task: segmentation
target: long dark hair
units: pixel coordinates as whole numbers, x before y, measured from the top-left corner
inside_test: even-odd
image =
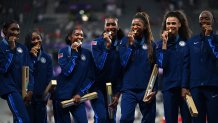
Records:
[[[154,50],[152,46],[154,38],[153,40],[153,37],[150,25],[149,18],[148,14],[145,12],[137,12],[134,17],[134,18],[138,18],[142,20],[144,24],[144,28],[143,35],[144,35],[147,42],[146,42],[148,46],[148,58],[150,63],[153,64],[154,62],[155,57],[153,51],[154,53]]]
[[[191,37],[191,33],[192,33],[191,29],[189,27],[187,19],[185,14],[181,11],[177,11],[179,10],[175,11],[171,11],[166,13],[164,17],[164,19],[162,23],[162,26],[161,35],[163,31],[166,30],[166,19],[169,17],[174,17],[178,19],[181,24],[181,27],[179,28],[178,33],[181,38],[186,41],[187,40]]]
[[[33,48],[31,41],[32,43],[32,33],[36,32],[36,33],[40,35],[40,36],[43,41],[43,38],[40,32],[36,30],[32,30],[31,32],[27,33],[26,37],[25,38],[25,42],[24,43],[28,49],[29,50],[31,50],[32,46]]]

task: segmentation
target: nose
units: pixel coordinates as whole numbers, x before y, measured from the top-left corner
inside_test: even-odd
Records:
[[[138,27],[137,26],[133,26],[132,29],[133,30],[138,30]]]
[[[114,26],[110,25],[107,27],[108,32],[109,31],[110,31],[114,29]]]
[[[212,23],[208,20],[204,20],[203,23],[209,25]]]
[[[13,35],[15,36],[19,36],[19,31],[15,30],[14,32],[13,30]]]
[[[15,29],[13,32],[17,34],[21,33],[20,32],[20,30],[19,29]]]
[[[110,24],[108,27],[111,28],[114,26]]]
[[[35,45],[41,45],[41,41],[40,41],[36,39],[31,42]]]
[[[133,29],[137,29],[137,25],[133,25],[132,29],[133,27]]]
[[[176,25],[171,23],[167,26],[172,27]]]
[[[205,23],[206,21],[206,19],[202,19],[201,21],[200,19],[200,22]]]

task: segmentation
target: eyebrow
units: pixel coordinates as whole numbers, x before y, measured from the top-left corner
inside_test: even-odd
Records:
[[[173,25],[177,24],[177,22],[166,22],[167,26],[168,25],[172,24]]]
[[[106,25],[116,25],[116,23],[114,22],[109,22],[111,23],[106,23]]]
[[[83,35],[83,33],[77,32],[76,32],[72,35]]]

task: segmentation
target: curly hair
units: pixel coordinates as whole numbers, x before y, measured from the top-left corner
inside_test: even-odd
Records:
[[[189,27],[187,19],[185,14],[181,11],[177,10],[178,11],[172,11],[168,12],[164,15],[164,19],[162,23],[162,28],[161,32],[162,34],[165,29],[166,31],[166,21],[168,17],[174,17],[178,19],[181,24],[181,26],[178,31],[179,36],[184,40],[186,41],[187,40],[191,37],[191,33],[192,33],[191,29]]]
[[[153,64],[154,62],[155,57],[153,51],[154,53],[154,50],[152,46],[153,40],[154,40],[153,37],[150,25],[149,18],[148,14],[145,12],[137,12],[134,17],[135,18],[140,19],[142,20],[144,24],[144,28],[143,35],[144,35],[147,42],[146,42],[148,46],[148,58],[150,63]]]

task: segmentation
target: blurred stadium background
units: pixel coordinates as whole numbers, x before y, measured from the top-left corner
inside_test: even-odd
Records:
[[[218,0],[0,0],[0,26],[2,29],[2,25],[6,20],[13,19],[17,20],[20,24],[21,30],[21,37],[19,41],[23,43],[25,35],[31,30],[34,29],[38,29],[42,34],[44,38],[43,42],[44,44],[44,49],[53,57],[54,73],[55,76],[60,73],[60,69],[57,64],[57,51],[65,45],[64,39],[68,30],[75,26],[80,26],[84,29],[85,37],[84,41],[83,46],[89,49],[90,47],[90,41],[101,34],[103,30],[104,24],[104,18],[107,16],[116,16],[119,20],[119,26],[126,34],[130,28],[131,21],[135,13],[139,11],[145,11],[149,14],[151,26],[155,41],[158,40],[160,36],[161,25],[164,13],[169,10],[176,10],[178,9],[183,11],[186,13],[189,23],[194,35],[199,32],[198,16],[203,9],[211,10],[216,18],[218,18]],[[12,117],[7,104],[4,100],[0,99],[0,123],[13,123]],[[156,123],[164,123],[162,100],[161,92],[159,92],[157,96],[157,112]],[[48,107],[48,119],[49,123],[54,123],[53,118],[51,104],[49,100]],[[89,102],[87,102],[87,111],[90,123],[94,122],[92,121],[93,113]],[[141,114],[137,108],[135,115],[136,118],[134,123],[139,123],[141,118]],[[218,27],[218,23],[216,20],[214,30],[218,35],[217,25]],[[117,120],[119,120],[120,116],[120,108],[118,105]],[[181,122],[181,118],[177,120]]]

